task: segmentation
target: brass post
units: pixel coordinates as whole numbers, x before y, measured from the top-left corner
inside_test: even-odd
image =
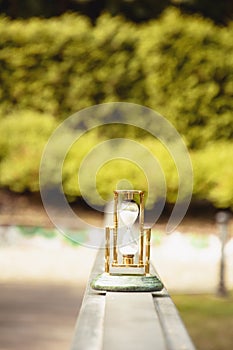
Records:
[[[145,229],[146,233],[146,249],[145,266],[145,273],[148,274],[149,274],[150,266],[150,246],[151,232],[151,228],[147,228]]]
[[[144,192],[140,192],[140,216],[139,220],[140,224],[140,238],[139,255],[139,264],[143,264],[143,256],[144,238]]]
[[[105,272],[109,273],[109,269],[110,253],[110,227],[106,227],[105,236],[106,234],[105,241]]]
[[[118,263],[117,248],[117,240],[118,222],[118,215],[117,210],[118,210],[117,206],[118,200],[118,194],[115,190],[114,192],[114,220],[113,237],[113,263],[116,264]]]

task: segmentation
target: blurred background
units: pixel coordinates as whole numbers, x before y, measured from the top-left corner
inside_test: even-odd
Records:
[[[63,170],[63,188],[72,208],[91,224],[102,226],[103,213],[94,211],[83,201],[76,176],[83,158],[98,142],[118,137],[134,139],[149,148],[162,165],[167,184],[166,204],[162,216],[153,229],[153,259],[157,269],[173,298],[198,349],[232,349],[233,338],[229,331],[233,325],[233,240],[232,236],[233,182],[233,119],[232,115],[233,99],[233,3],[229,0],[145,0],[98,0],[48,0],[0,0],[0,261],[0,350],[42,349],[68,349],[87,280],[96,252],[61,236],[54,228],[44,211],[39,192],[39,166],[43,150],[51,134],[60,123],[74,113],[87,107],[106,102],[131,102],[151,108],[166,117],[181,135],[190,153],[194,175],[193,199],[186,216],[175,232],[166,236],[165,226],[177,197],[178,185],[177,171],[173,161],[162,145],[141,129],[119,125],[99,127],[90,131],[74,144],[65,160]],[[96,186],[102,197],[106,199],[120,180],[125,177],[137,188],[148,190],[143,172],[130,163],[115,160],[104,165],[97,174]],[[88,240],[88,232],[81,226],[76,228],[81,243]],[[223,222],[215,217],[220,212],[227,216]],[[90,198],[92,189],[87,180],[86,189]],[[155,195],[151,208],[155,207],[158,199]],[[225,267],[221,271],[221,260]]]

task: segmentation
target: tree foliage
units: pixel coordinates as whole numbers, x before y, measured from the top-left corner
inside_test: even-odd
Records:
[[[232,27],[221,30],[210,22],[197,17],[186,17],[175,11],[168,11],[159,21],[146,25],[141,33],[138,54],[143,65],[145,93],[147,97],[147,104],[151,107],[158,110],[170,120],[184,137],[189,147],[194,148],[201,147],[211,140],[232,139],[233,135],[232,113],[233,79],[233,62],[232,57],[233,47],[231,38],[232,32]]]
[[[108,15],[100,16],[94,29],[86,18],[67,14],[59,19],[19,21],[10,22],[6,19],[0,20],[0,74],[0,115],[5,115],[16,109],[33,109],[40,113],[48,113],[61,120],[81,109],[92,105],[106,102],[121,101],[133,102],[151,107],[167,117],[184,137],[189,147],[194,148],[201,147],[211,140],[231,139],[233,135],[233,128],[231,116],[232,110],[233,80],[232,40],[233,26],[220,29],[210,22],[197,17],[183,16],[177,11],[171,9],[158,20],[142,26],[137,26],[118,17],[113,18]]]
[[[11,115],[9,115],[1,121],[0,155],[0,184],[2,187],[6,187],[16,192],[23,192],[28,190],[34,192],[39,190],[39,169],[41,157],[46,143],[49,137],[56,126],[56,121],[50,115],[40,114],[34,111],[26,110],[22,110],[19,112],[15,112]]]
[[[194,190],[194,198],[206,198],[219,207],[232,207],[233,188],[231,160],[233,156],[232,139],[233,133],[232,114],[233,76],[232,43],[233,26],[219,28],[211,22],[198,17],[185,16],[176,10],[170,8],[160,19],[146,24],[136,25],[119,17],[113,18],[106,14],[99,17],[94,28],[86,17],[71,14],[47,20],[37,19],[11,21],[5,17],[0,19],[0,114],[1,128],[0,151],[0,185],[16,191],[39,191],[38,168],[43,148],[50,134],[59,123],[73,113],[86,107],[105,102],[127,101],[150,107],[167,117],[182,136],[190,150],[195,173]],[[122,129],[118,124],[109,129],[97,129],[80,141],[67,156],[63,171],[64,179],[63,184],[65,192],[70,199],[81,195],[77,182],[76,175],[82,160],[86,153],[97,143],[104,139],[122,136],[135,138],[151,149],[164,169],[168,187],[168,202],[174,202],[177,196],[178,180],[175,166],[167,153],[142,130],[129,128]],[[112,185],[127,174],[134,185],[141,188],[147,186],[144,175],[132,165],[122,166],[120,161],[113,164],[106,164],[96,177],[98,190],[105,197],[112,191]],[[92,192],[87,177],[86,190]]]
[[[145,0],[143,1],[137,0],[58,0],[55,2],[52,0],[24,0],[23,5],[21,0],[0,0],[0,12],[3,13],[12,18],[28,18],[38,16],[47,18],[63,14],[68,11],[78,12],[79,13],[87,16],[94,22],[103,12],[108,13],[112,16],[118,15],[122,15],[126,18],[136,22],[146,21],[157,18],[168,7],[172,5],[177,7],[184,12],[193,13],[198,13],[205,17],[210,18],[218,24],[227,24],[230,19],[231,21],[233,14],[233,6],[231,0],[165,0]]]

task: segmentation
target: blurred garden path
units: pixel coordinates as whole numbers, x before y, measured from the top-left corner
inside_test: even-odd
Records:
[[[6,283],[0,282],[0,350],[55,350],[69,350],[73,335],[76,319],[81,305],[84,287],[50,283],[34,283],[26,281],[20,283],[10,282]]]

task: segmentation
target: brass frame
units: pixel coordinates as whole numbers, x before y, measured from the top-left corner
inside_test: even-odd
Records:
[[[144,226],[144,192],[140,190],[114,190],[114,200],[113,227],[106,227],[105,248],[105,272],[110,274],[110,266],[115,267],[125,267],[140,268],[144,268],[144,274],[149,274],[150,264],[150,246],[151,232],[151,228],[147,227],[146,229]],[[139,245],[139,255],[138,264],[131,263],[129,258],[128,263],[118,264],[118,251],[117,247],[118,235],[118,203],[119,195],[123,195],[125,200],[130,200],[134,199],[134,195],[139,195],[140,202],[139,205],[139,228],[140,232]],[[110,264],[110,240],[111,230],[113,233],[113,244],[112,263]],[[145,247],[144,246],[144,234],[146,238]],[[144,249],[145,251],[145,262],[144,259]]]

